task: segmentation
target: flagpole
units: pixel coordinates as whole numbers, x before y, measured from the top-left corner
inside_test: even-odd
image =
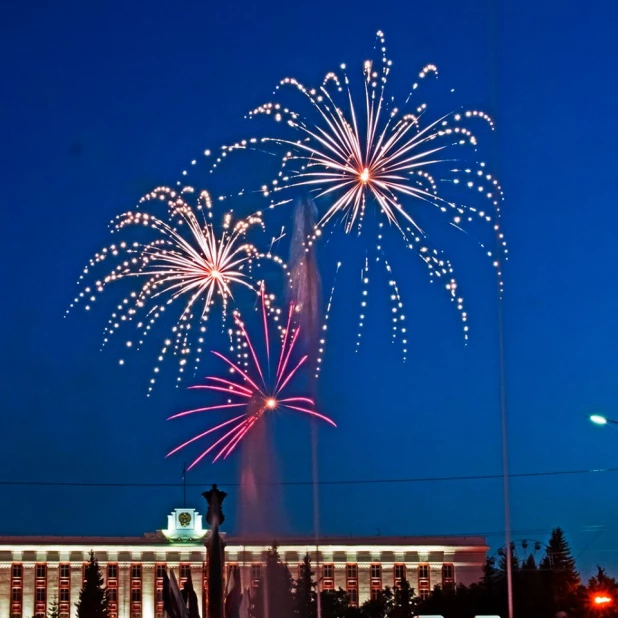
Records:
[[[186,466],[186,461],[183,465],[183,476],[182,474],[183,482],[183,508],[186,508],[186,471],[187,473]]]

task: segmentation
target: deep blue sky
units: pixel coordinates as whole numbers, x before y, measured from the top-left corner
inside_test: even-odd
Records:
[[[606,3],[510,1],[492,3],[448,0],[429,2],[273,2],[269,3],[61,2],[5,2],[0,28],[3,72],[2,173],[3,241],[0,245],[2,276],[0,380],[1,480],[176,482],[180,478],[181,460],[163,461],[164,452],[187,433],[181,425],[165,425],[164,417],[182,407],[186,394],[166,385],[148,400],[143,396],[152,356],[136,357],[130,367],[117,367],[118,348],[99,353],[100,333],[115,294],[93,312],[62,319],[83,262],[108,239],[106,223],[155,185],[173,183],[193,155],[247,133],[242,114],[268,98],[276,81],[292,73],[313,84],[342,61],[354,69],[371,51],[377,28],[385,30],[400,94],[425,62],[438,63],[442,86],[456,87],[462,102],[488,110],[497,120],[499,128],[483,146],[507,193],[504,222],[512,250],[506,273],[505,328],[511,469],[515,472],[614,467],[618,432],[593,428],[585,419],[594,410],[618,416],[614,231],[618,222],[615,206],[616,145],[615,8]],[[353,352],[356,296],[336,306],[320,395],[322,407],[338,419],[339,429],[320,433],[320,471],[323,479],[375,479],[500,473],[501,468],[495,289],[490,268],[472,243],[457,248],[473,332],[471,345],[463,347],[457,321],[439,290],[425,283],[410,258],[410,278],[399,275],[408,303],[411,357],[404,366],[388,343],[388,326],[377,309],[362,353]],[[326,487],[321,491],[323,532],[346,534],[497,533],[503,529],[500,483],[495,480],[398,485]],[[52,489],[2,487],[1,533],[138,533],[163,526],[168,511],[180,503],[180,489]],[[564,526],[585,572],[598,562],[618,568],[618,475],[606,474],[513,480],[512,487],[514,536],[544,540],[552,526]],[[311,473],[306,423],[281,417],[275,437],[281,480],[307,480]],[[285,492],[288,530],[310,530],[310,488],[295,488]],[[236,481],[236,462],[196,469],[191,482]],[[190,503],[203,507],[197,489],[189,490]],[[234,526],[232,489],[229,528]]]

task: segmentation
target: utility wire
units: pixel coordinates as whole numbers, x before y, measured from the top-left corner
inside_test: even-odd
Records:
[[[321,480],[317,482],[322,486],[393,484],[443,482],[483,480],[500,480],[505,477],[501,474],[467,475],[432,477],[420,477],[384,479]],[[68,487],[179,487],[183,482],[89,482],[67,481],[38,481],[0,480],[0,487],[19,486]],[[510,478],[527,478],[578,475],[598,473],[613,473],[618,472],[618,466],[608,468],[560,470],[554,471],[537,471],[521,473],[512,473],[507,476]],[[310,480],[290,481],[263,483],[263,485],[274,486],[311,486],[314,482]],[[201,482],[203,483],[186,483],[186,487],[204,487],[213,483]],[[227,487],[239,487],[240,483],[218,483]]]

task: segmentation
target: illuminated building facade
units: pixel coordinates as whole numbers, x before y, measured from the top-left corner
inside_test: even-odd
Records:
[[[182,585],[190,575],[200,603],[200,612],[203,617],[206,593],[204,542],[208,532],[202,527],[202,516],[193,509],[176,509],[168,518],[167,529],[139,537],[106,538],[102,537],[0,537],[0,616],[12,618],[43,618],[51,600],[58,598],[62,618],[75,618],[77,601],[83,584],[85,564],[92,549],[98,559],[110,600],[110,618],[158,618],[163,612],[162,594],[164,569],[172,569]],[[395,587],[404,576],[419,595],[426,596],[436,585],[469,584],[480,578],[487,551],[485,539],[481,537],[399,537],[351,538],[322,538],[318,547],[309,539],[282,539],[277,549],[294,576],[298,577],[300,564],[305,554],[310,554],[320,589],[345,589],[353,603],[362,603],[385,586]],[[262,574],[264,557],[271,543],[226,537],[226,568],[240,566],[242,588],[257,588]]]

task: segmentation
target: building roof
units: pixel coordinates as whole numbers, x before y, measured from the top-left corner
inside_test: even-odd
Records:
[[[138,537],[104,536],[0,536],[0,546],[78,546],[82,547],[115,546],[203,547],[203,540],[193,540],[181,542],[170,542],[160,531]],[[478,536],[428,536],[418,537],[396,536],[362,536],[335,537],[321,536],[317,542],[319,546],[363,547],[367,546],[410,547],[414,546],[427,547],[450,547],[467,548],[484,551],[487,549],[486,538]],[[227,546],[271,546],[274,542],[280,546],[316,546],[316,540],[314,536],[275,537],[271,535],[267,537],[240,537],[223,535]]]

